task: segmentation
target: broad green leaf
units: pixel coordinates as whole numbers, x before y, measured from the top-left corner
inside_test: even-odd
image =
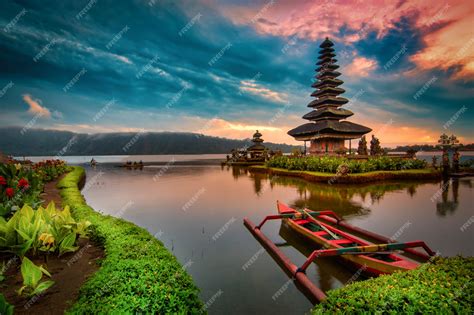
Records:
[[[41,279],[42,277],[42,273],[41,269],[37,266],[30,260],[27,257],[23,257],[22,263],[21,266],[21,272],[23,279],[23,283],[25,286],[32,287],[36,287],[38,283]]]
[[[41,282],[36,288],[35,288],[31,294],[32,295],[30,296],[39,294],[51,287],[55,282],[50,280],[49,280]]]

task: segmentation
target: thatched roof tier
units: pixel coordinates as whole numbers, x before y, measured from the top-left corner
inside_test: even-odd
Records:
[[[308,107],[313,107],[332,106],[342,106],[342,105],[347,103],[348,99],[341,97],[329,97],[325,98],[319,98],[314,100],[308,104]]]
[[[352,139],[361,137],[363,135],[373,130],[369,128],[358,124],[347,121],[342,122],[334,120],[323,120],[316,123],[307,123],[299,126],[287,132],[289,135],[294,137],[298,140],[305,140],[323,138],[325,137],[330,138],[339,138]],[[303,138],[309,138],[307,139],[301,139]]]
[[[324,86],[330,86],[335,87],[343,84],[343,81],[335,78],[325,78],[325,79],[314,82],[311,86],[314,88],[321,88]]]
[[[307,114],[302,117],[305,119],[315,121],[323,119],[327,119],[338,120],[347,118],[353,115],[353,114],[354,113],[349,110],[344,109],[328,108],[329,109],[319,110],[314,110]]]
[[[329,87],[325,87],[313,92],[311,95],[311,96],[315,97],[330,96],[328,95],[336,96],[345,92],[345,90],[341,88],[334,87],[328,86]]]

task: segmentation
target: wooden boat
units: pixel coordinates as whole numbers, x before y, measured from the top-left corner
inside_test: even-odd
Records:
[[[386,251],[386,244],[376,245],[375,250],[373,245],[348,233],[341,230],[318,219],[318,216],[313,217],[308,210],[303,210],[299,211],[291,208],[281,202],[277,202],[278,213],[284,215],[291,214],[295,215],[282,219],[290,228],[302,235],[314,243],[317,247],[321,247],[327,250],[333,250],[331,255],[338,255],[345,262],[367,275],[376,276],[382,274],[389,274],[398,271],[404,271],[416,268],[419,264],[400,255]],[[319,252],[319,256],[326,256]],[[347,254],[342,253],[347,252]]]

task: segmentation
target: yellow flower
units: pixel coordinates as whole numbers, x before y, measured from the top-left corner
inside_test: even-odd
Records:
[[[19,163],[15,164],[14,165],[16,169],[16,170],[20,170],[22,167],[23,166]]]
[[[39,236],[39,240],[42,241],[43,245],[52,245],[54,242],[54,238],[52,234],[47,233],[43,233]]]

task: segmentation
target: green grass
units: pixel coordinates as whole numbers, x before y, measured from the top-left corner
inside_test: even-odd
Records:
[[[315,306],[313,314],[400,314],[474,314],[474,258],[453,257],[451,258],[437,258],[431,263],[425,264],[414,270],[406,272],[401,272],[351,284],[339,289],[329,292],[327,300]]]
[[[106,256],[101,262],[100,269],[81,287],[78,301],[71,308],[68,312],[73,314],[140,313],[200,313],[203,305],[198,296],[198,291],[191,278],[185,271],[173,255],[154,237],[146,230],[124,220],[100,214],[87,205],[78,187],[78,183],[85,177],[85,170],[80,167],[74,167],[73,171],[67,174],[58,184],[64,205],[70,205],[73,216],[80,221],[86,219],[92,222],[92,239],[101,243],[105,249]]]

